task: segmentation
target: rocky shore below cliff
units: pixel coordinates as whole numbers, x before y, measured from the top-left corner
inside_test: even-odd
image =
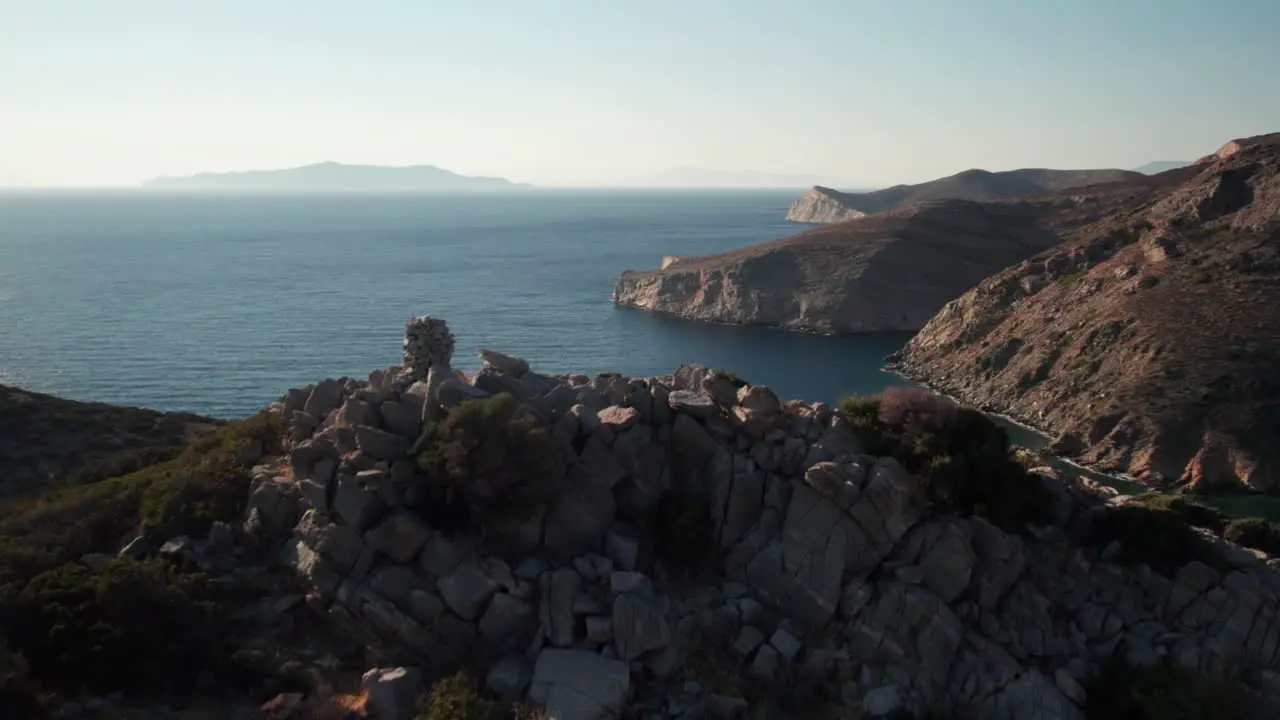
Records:
[[[656,378],[539,374],[519,358],[482,350],[483,370],[468,378],[450,370],[453,336],[439,319],[423,318],[407,327],[405,365],[372,373],[368,380],[330,379],[291,391],[256,418],[229,426],[179,460],[28,506],[0,518],[0,615],[9,645],[0,648],[0,690],[11,696],[34,682],[61,691],[63,716],[92,716],[136,706],[166,687],[195,695],[151,717],[187,717],[217,699],[217,717],[272,718],[651,718],[902,717],[1012,718],[1194,717],[1206,708],[1262,718],[1280,694],[1280,562],[1223,538],[1245,536],[1194,507],[1121,497],[1017,463],[1002,432],[981,415],[916,389],[834,407],[785,401],[766,389],[696,365]],[[76,535],[90,507],[102,514],[97,535]],[[68,625],[58,610],[74,596],[85,623]],[[103,633],[98,646],[67,645],[71,633]],[[67,696],[66,679],[95,695]],[[112,590],[75,596],[80,584]],[[1170,699],[1184,716],[1157,712]]]

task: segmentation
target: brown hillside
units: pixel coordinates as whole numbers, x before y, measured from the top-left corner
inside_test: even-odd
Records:
[[[908,374],[965,398],[1062,434],[1061,448],[1076,451],[1083,461],[1138,475],[1154,482],[1175,481],[1197,489],[1240,485],[1259,490],[1280,490],[1280,134],[1237,140],[1195,166],[1149,178],[1141,192],[1109,191],[1090,221],[1074,229],[1058,220],[1064,243],[991,277],[946,307],[922,329],[905,350],[902,366]]]
[[[0,457],[5,471],[0,477],[0,499],[38,492],[58,483],[90,464],[144,448],[179,446],[219,425],[219,421],[187,413],[165,413],[152,410],[96,403],[79,402],[0,385]]]

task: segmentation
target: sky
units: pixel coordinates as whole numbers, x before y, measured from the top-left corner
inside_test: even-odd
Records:
[[[1134,167],[1152,160],[1194,160],[1233,138],[1280,130],[1280,1],[1263,0],[432,0],[0,0],[0,186],[129,186],[159,175],[289,167],[324,161],[394,165],[431,164],[469,175],[490,175],[543,185],[592,185],[628,181],[679,166],[820,176],[853,188],[919,182],[974,167]]]

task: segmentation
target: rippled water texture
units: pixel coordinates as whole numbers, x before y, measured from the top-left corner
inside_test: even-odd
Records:
[[[906,341],[902,334],[836,338],[690,323],[612,307],[608,296],[620,270],[656,268],[662,256],[716,253],[793,234],[802,228],[782,221],[795,192],[757,191],[687,192],[541,191],[509,195],[273,196],[118,193],[12,193],[0,196],[0,382],[70,397],[236,417],[252,413],[291,387],[338,375],[364,376],[373,369],[399,363],[402,324],[411,315],[429,313],[447,318],[458,337],[457,367],[475,367],[474,349],[488,347],[521,355],[545,373],[619,371],[634,377],[668,373],[685,361],[733,369],[752,382],[768,384],[784,396],[829,401],[846,394],[873,392],[896,379],[880,371],[882,357]]]

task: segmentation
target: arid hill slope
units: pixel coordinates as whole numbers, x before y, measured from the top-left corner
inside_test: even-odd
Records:
[[[4,471],[0,478],[0,499],[40,492],[89,464],[124,453],[143,449],[179,446],[216,427],[219,421],[185,413],[165,413],[152,410],[96,403],[85,403],[0,385],[0,457],[4,462]]]
[[[1063,435],[1058,447],[1098,466],[1133,473],[1154,482],[1172,481],[1200,490],[1241,485],[1264,491],[1280,491],[1280,133],[1235,141],[1191,167],[1151,177],[1147,192],[1113,193],[1091,223],[1063,233],[1064,243],[991,277],[942,309],[906,347],[901,366],[905,373],[958,396]]]
[[[1000,172],[973,169],[917,185],[900,185],[869,193],[844,193],[816,185],[791,206],[786,219],[796,222],[828,224],[854,219],[864,215],[887,211],[923,201],[954,199],[979,201],[1027,197],[1090,185],[1137,180],[1142,175],[1133,171],[1108,169],[1083,170],[1024,169]]]

